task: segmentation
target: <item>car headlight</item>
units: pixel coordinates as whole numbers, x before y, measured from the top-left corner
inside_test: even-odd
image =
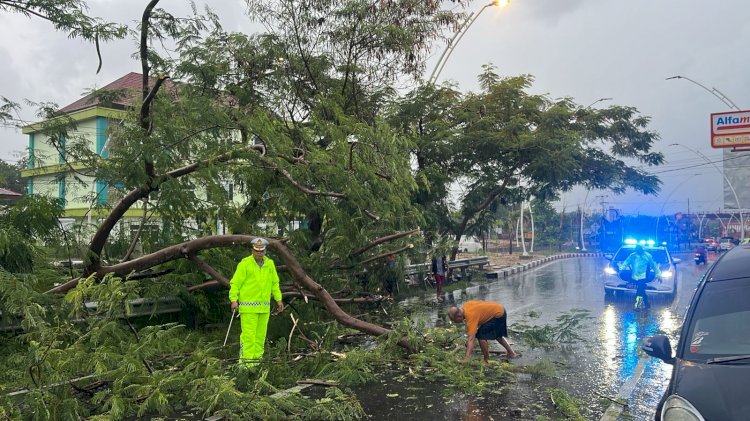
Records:
[[[670,278],[673,276],[673,272],[670,270],[666,270],[661,272],[661,278]]]
[[[705,421],[701,414],[694,408],[690,402],[678,395],[671,395],[666,400],[662,408],[661,417],[662,421]]]
[[[606,268],[605,266],[604,272],[609,275],[614,275],[618,273],[615,269],[609,266],[607,266]]]

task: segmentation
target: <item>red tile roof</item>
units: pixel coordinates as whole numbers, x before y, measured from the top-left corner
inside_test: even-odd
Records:
[[[14,192],[10,190],[4,188],[0,188],[0,199],[16,199],[21,198],[22,194]]]
[[[107,104],[107,107],[120,109],[131,106],[137,99],[141,98],[142,80],[142,74],[131,72],[101,88],[97,91],[111,91],[124,90],[128,93],[116,100],[111,104]],[[68,113],[96,106],[100,104],[99,99],[94,94],[90,94],[64,107],[59,111]]]

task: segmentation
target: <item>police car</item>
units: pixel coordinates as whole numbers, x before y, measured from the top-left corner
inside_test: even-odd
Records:
[[[617,291],[624,292],[628,291],[635,293],[636,289],[635,284],[621,278],[619,274],[623,263],[635,250],[636,246],[640,245],[648,252],[659,267],[661,274],[660,280],[655,278],[646,285],[646,293],[669,296],[673,296],[676,291],[677,282],[676,277],[676,264],[680,262],[680,258],[672,258],[665,244],[658,245],[652,240],[643,240],[627,239],[622,247],[614,255],[605,255],[609,261],[603,270],[600,276],[606,296],[612,297]]]

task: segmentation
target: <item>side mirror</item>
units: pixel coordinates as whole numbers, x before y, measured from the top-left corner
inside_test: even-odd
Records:
[[[604,256],[606,259],[611,261],[614,256],[613,254],[609,253],[605,253]]]
[[[642,343],[642,350],[652,357],[658,358],[668,364],[674,364],[674,357],[672,357],[672,348],[669,339],[664,335],[655,335],[650,337],[645,338]]]
[[[673,258],[672,260],[675,265],[681,263],[682,261],[682,259],[678,258]]]

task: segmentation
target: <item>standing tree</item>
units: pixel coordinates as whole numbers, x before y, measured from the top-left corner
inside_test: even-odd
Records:
[[[19,193],[25,192],[25,184],[20,175],[21,170],[26,167],[27,163],[26,159],[21,159],[15,163],[11,163],[0,160],[0,187]]]
[[[648,118],[639,116],[635,108],[615,106],[599,110],[580,107],[568,99],[553,101],[543,95],[533,95],[526,92],[533,79],[529,76],[500,78],[491,66],[485,66],[484,72],[478,77],[482,91],[465,95],[442,115],[453,117],[453,122],[440,122],[440,127],[450,127],[435,140],[427,136],[424,146],[436,141],[444,145],[439,154],[427,147],[418,152],[427,154],[451,175],[450,180],[440,176],[428,178],[431,189],[447,189],[446,182],[458,182],[463,188],[460,206],[461,219],[451,228],[457,244],[474,218],[497,202],[520,203],[523,199],[533,197],[545,202],[577,185],[621,193],[630,188],[648,194],[658,191],[659,180],[632,164],[659,165],[663,160],[662,154],[650,150],[659,136],[647,130]],[[400,120],[402,127],[420,127],[426,124],[422,119],[430,113],[427,102],[410,100],[401,103]],[[412,95],[423,99],[429,87]],[[420,136],[420,132],[413,130],[414,136]]]

